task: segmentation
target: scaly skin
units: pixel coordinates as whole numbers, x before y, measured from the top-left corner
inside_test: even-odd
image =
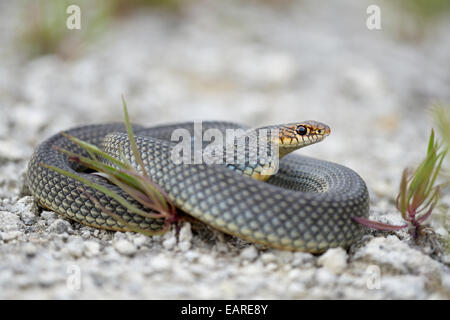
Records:
[[[226,233],[257,243],[280,249],[313,252],[322,252],[331,247],[347,247],[361,236],[362,229],[351,217],[367,217],[369,208],[369,197],[365,183],[354,171],[341,165],[288,153],[299,148],[322,140],[330,132],[328,127],[318,122],[308,121],[300,123],[267,127],[279,129],[279,136],[271,142],[278,144],[280,160],[278,173],[270,176],[258,169],[259,163],[255,165],[240,165],[174,164],[170,156],[174,143],[169,140],[174,128],[185,128],[192,132],[194,127],[189,123],[145,128],[137,126],[133,127],[140,153],[151,179],[163,189],[176,206],[188,214]],[[81,154],[85,153],[59,133],[45,141],[37,148],[29,163],[27,178],[29,189],[41,205],[71,219],[93,227],[114,230],[128,230],[123,224],[102,212],[82,191],[86,191],[92,195],[105,207],[121,217],[128,224],[147,230],[156,231],[163,227],[163,220],[144,218],[131,212],[106,195],[78,181],[41,166],[46,164],[70,171],[106,186],[140,208],[140,205],[120,189],[100,177],[78,171],[76,164],[69,162],[67,156],[54,149],[55,145]],[[124,126],[117,124],[101,124],[70,129],[66,133],[101,147],[111,155],[120,158],[120,148],[133,161],[132,153]],[[203,132],[209,128],[242,128],[237,124],[218,122],[203,122]]]

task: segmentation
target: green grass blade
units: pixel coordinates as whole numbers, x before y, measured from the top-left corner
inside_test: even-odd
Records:
[[[143,234],[147,236],[154,236],[161,235],[167,232],[169,225],[167,222],[164,226],[161,230],[157,231],[152,231],[143,229],[133,225],[124,220],[124,219],[117,214],[109,210],[100,204],[98,200],[87,192],[86,190],[84,193],[101,211],[110,216],[114,219],[120,222],[129,229],[135,232]]]
[[[142,160],[138,149],[136,143],[131,124],[129,118],[127,106],[124,96],[122,95],[123,110],[127,132],[130,143],[130,145],[136,161],[141,168],[142,172],[146,177],[148,175],[146,171],[145,166]]]
[[[107,160],[121,168],[128,169],[124,164],[124,163],[117,159],[111,156],[105,152],[101,150],[96,146],[89,143],[83,141],[73,136],[69,135],[66,134],[67,138],[88,152],[91,153],[95,154]]]
[[[119,195],[113,192],[107,188],[97,183],[91,181],[87,179],[65,170],[50,165],[44,164],[40,164],[44,167],[48,169],[53,170],[65,176],[72,178],[81,182],[99,191],[104,193],[108,196],[114,199],[123,206],[127,208],[129,211],[139,215],[146,218],[157,218],[157,219],[161,218],[161,214],[155,214],[149,213],[137,208],[129,203],[128,201]]]
[[[107,174],[109,176],[113,176],[122,181],[137,188],[139,186],[135,178],[128,175],[123,171],[107,164],[101,162],[97,160],[93,160],[89,158],[76,154],[68,150],[60,148],[55,149],[69,156],[69,160],[77,162],[84,166],[93,170]]]

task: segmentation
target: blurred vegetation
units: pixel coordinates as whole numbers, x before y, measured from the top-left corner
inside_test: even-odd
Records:
[[[181,13],[183,8],[199,0],[97,0],[93,1],[87,0],[26,0],[21,2],[22,19],[23,23],[22,28],[19,32],[19,43],[22,48],[21,52],[32,57],[47,54],[57,54],[64,58],[70,58],[79,54],[84,46],[103,33],[112,20],[125,16],[134,11],[145,9],[149,10],[157,9],[172,13]],[[436,21],[444,15],[450,13],[450,0],[395,0],[387,2],[395,4],[399,10],[394,13],[398,16],[399,31],[401,38],[408,40],[417,40],[423,38],[427,31],[427,26]],[[77,5],[81,8],[81,19],[82,25],[81,30],[68,30],[65,25],[68,15],[66,11],[67,7],[72,4]],[[284,7],[296,1],[294,0],[255,0],[251,2],[274,7],[280,6]]]
[[[79,54],[83,47],[90,43],[105,31],[113,19],[126,15],[132,11],[144,8],[148,9],[155,8],[166,10],[170,12],[178,12],[184,0],[98,0],[94,1],[84,0],[31,0],[21,2],[22,28],[18,34],[18,44],[26,55],[31,57],[48,54],[56,54],[64,58],[71,58]],[[70,14],[65,13],[69,5],[79,5],[81,13],[81,30],[71,30],[66,27],[66,21]]]
[[[394,0],[393,2],[397,5],[402,9],[406,10],[420,18],[428,21],[433,20],[441,16],[450,12],[450,0]]]
[[[393,225],[379,222],[364,218],[354,217],[353,219],[359,223],[367,227],[378,230],[387,231],[394,231],[404,229],[408,229],[410,233],[419,245],[430,250],[431,255],[439,255],[443,248],[448,252],[450,249],[450,235],[449,206],[441,201],[443,193],[448,191],[450,184],[450,175],[448,171],[445,167],[445,158],[450,159],[446,156],[450,150],[450,106],[435,105],[431,112],[442,139],[437,139],[433,128],[431,131],[426,155],[420,164],[415,169],[405,168],[402,174],[399,192],[396,198],[396,207],[400,213],[405,223],[401,225]],[[424,223],[435,211],[433,216],[440,220],[447,232],[447,235],[443,237],[435,233],[433,229]],[[446,164],[450,164],[449,160]]]
[[[441,104],[436,104],[433,110],[434,119],[442,139],[445,144],[448,151],[450,151],[450,104],[445,105]],[[438,209],[436,217],[439,219],[446,230],[448,234],[441,241],[446,252],[450,252],[450,208],[448,204],[443,204],[438,207]],[[447,157],[447,164],[443,166],[442,175],[443,180],[450,184],[450,157]]]
[[[446,143],[448,148],[450,145],[450,105],[446,105],[446,106],[440,104],[436,104],[434,109],[434,113],[435,121],[439,130],[440,134],[441,134],[443,139]]]
[[[394,4],[399,9],[396,15],[396,19],[398,26],[399,35],[403,40],[414,41],[419,41],[425,38],[432,28],[431,27],[439,22],[446,16],[450,15],[450,0],[395,0],[391,1],[385,0],[386,2]]]

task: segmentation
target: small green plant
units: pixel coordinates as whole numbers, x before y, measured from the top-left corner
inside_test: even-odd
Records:
[[[450,106],[445,106],[440,104],[436,104],[433,110],[433,112],[434,118],[439,130],[447,147],[448,149],[450,145]]]
[[[450,151],[450,105],[446,104],[436,104],[433,109],[434,120],[441,135],[445,144],[446,149]],[[448,204],[443,203],[438,207],[437,216],[436,216],[447,231],[447,235],[442,237],[441,241],[446,252],[450,253],[450,218],[449,211],[450,209]],[[443,168],[442,173],[442,177],[445,181],[450,182],[450,158],[447,156],[447,166]]]
[[[46,168],[56,171],[63,175],[77,180],[107,195],[112,198],[132,212],[146,218],[164,219],[164,225],[162,229],[158,231],[153,231],[143,230],[128,223],[118,215],[102,206],[95,198],[85,190],[82,190],[87,197],[104,213],[119,221],[132,231],[139,232],[148,235],[157,235],[165,233],[169,228],[171,223],[178,220],[177,212],[175,206],[172,204],[167,195],[161,188],[151,181],[139,153],[129,119],[126,103],[124,98],[122,97],[125,120],[127,131],[134,157],[142,172],[142,174],[137,171],[126,159],[123,153],[120,160],[112,157],[95,146],[68,135],[65,136],[86,151],[90,157],[79,155],[65,149],[57,148],[57,150],[68,155],[69,160],[77,162],[84,166],[102,174],[110,181],[122,189],[145,208],[151,210],[151,212],[143,210],[132,204],[120,195],[101,185],[78,175],[50,165],[42,164]],[[106,160],[110,165],[100,159]]]
[[[392,2],[396,4],[403,10],[406,10],[413,14],[422,19],[428,20],[432,20],[438,17],[449,13],[450,9],[450,2],[447,0],[396,0]]]
[[[435,138],[434,130],[432,130],[430,135],[426,157],[415,170],[405,169],[402,174],[399,193],[396,198],[396,206],[406,223],[399,226],[382,223],[363,218],[353,217],[356,221],[363,225],[374,229],[386,231],[392,231],[409,228],[412,235],[416,239],[423,234],[425,229],[423,224],[430,215],[438,203],[441,189],[449,185],[449,181],[440,184],[436,184],[436,180],[440,172],[443,161],[446,156],[448,149],[442,146]]]
[[[48,54],[56,54],[64,58],[70,58],[77,55],[83,46],[89,43],[104,31],[110,22],[114,8],[109,1],[103,0],[92,2],[84,0],[33,0],[22,4],[21,12],[24,22],[18,33],[18,44],[28,56],[36,56]],[[79,5],[81,12],[81,29],[69,30],[66,25],[66,21],[69,16],[66,10],[71,5]]]
[[[23,23],[18,33],[17,44],[21,47],[21,51],[32,57],[48,54],[55,54],[63,58],[72,58],[78,55],[86,45],[91,43],[107,30],[115,18],[126,13],[143,7],[164,9],[176,12],[182,5],[182,0],[98,0],[94,1],[86,0],[29,0],[21,4],[21,19]],[[81,13],[81,29],[69,30],[66,26],[66,21],[69,15],[66,11],[71,4],[79,6]]]

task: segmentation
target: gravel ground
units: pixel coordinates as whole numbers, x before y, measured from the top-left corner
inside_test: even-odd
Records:
[[[79,57],[67,61],[51,54],[27,61],[14,46],[13,37],[20,23],[15,2],[0,4],[0,167],[0,299],[140,298],[157,299],[258,299],[340,298],[349,299],[450,299],[450,256],[448,252],[433,258],[421,251],[405,233],[369,233],[350,250],[332,249],[320,256],[269,249],[253,245],[197,224],[184,223],[177,239],[174,228],[163,236],[150,238],[139,234],[101,231],[61,218],[54,213],[37,208],[24,185],[26,165],[33,150],[43,139],[60,130],[81,124],[122,120],[120,94],[126,95],[132,119],[144,124],[206,119],[231,120],[255,126],[315,118],[330,125],[333,134],[324,142],[304,149],[300,153],[341,163],[356,170],[367,182],[371,195],[371,217],[397,224],[401,222],[393,201],[403,167],[417,164],[425,152],[431,120],[426,108],[435,100],[450,101],[450,20],[437,24],[423,38],[412,41],[401,37],[399,21],[385,2],[381,2],[383,30],[369,31],[365,26],[367,1],[328,2],[325,6],[306,0],[277,6],[256,3],[206,1],[187,7],[180,16],[156,11],[136,13],[111,25],[105,35],[85,48]],[[430,222],[439,235],[448,236],[448,215]],[[443,202],[450,206],[450,195],[444,195]]]

